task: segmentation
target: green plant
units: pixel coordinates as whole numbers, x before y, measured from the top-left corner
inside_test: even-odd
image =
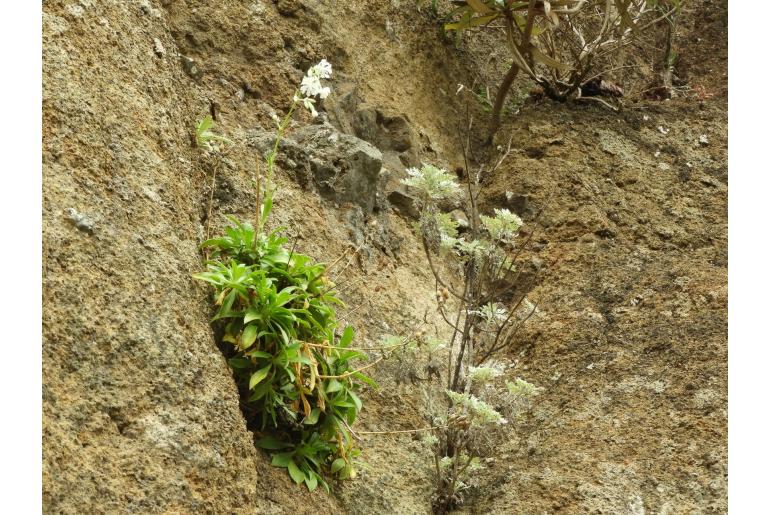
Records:
[[[479,104],[484,112],[489,113],[492,111],[493,105],[490,97],[488,88],[480,88],[478,93],[474,93],[474,95],[479,103]]]
[[[214,286],[216,312],[213,321],[221,333],[227,356],[243,399],[243,409],[248,419],[263,435],[256,444],[271,452],[273,465],[286,468],[291,478],[313,490],[320,484],[328,490],[327,475],[343,479],[355,476],[354,460],[361,452],[352,445],[350,428],[363,406],[357,392],[363,383],[376,386],[372,380],[353,365],[354,360],[367,359],[366,355],[350,346],[355,332],[349,325],[338,334],[335,307],[343,305],[334,293],[335,285],[328,277],[326,266],[287,247],[288,240],[281,236],[281,228],[268,231],[264,227],[272,209],[273,192],[271,178],[280,141],[297,106],[303,105],[314,114],[313,97],[328,95],[328,88],[321,87],[319,79],[331,75],[331,67],[323,60],[307,74],[286,117],[278,122],[275,146],[266,158],[268,172],[265,187],[257,180],[258,201],[256,226],[229,217],[231,224],[222,236],[205,241],[202,246],[210,255],[206,271],[193,277]]]
[[[217,142],[233,143],[226,137],[215,134],[211,131],[213,124],[212,116],[208,115],[198,121],[195,126],[195,138],[196,146],[207,151],[218,150]]]

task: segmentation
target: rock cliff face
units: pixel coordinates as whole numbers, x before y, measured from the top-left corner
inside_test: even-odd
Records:
[[[201,269],[202,174],[199,153],[191,147],[190,134],[200,100],[179,60],[163,8],[151,2],[45,2],[43,15],[44,51],[44,235],[43,404],[44,472],[43,498],[47,513],[139,512],[271,512],[310,496],[305,491],[289,488],[287,479],[256,452],[239,407],[236,388],[209,328],[209,302],[205,290],[194,283],[190,275]],[[334,509],[320,495],[299,510]],[[280,496],[290,491],[291,500]]]
[[[324,56],[333,62],[341,82],[351,77],[380,86],[385,80],[361,52],[348,57],[346,33],[337,33],[339,13],[355,17],[345,23],[378,26],[387,17],[376,4],[371,10],[314,2],[276,2],[118,1],[62,0],[43,3],[44,73],[43,118],[44,227],[43,317],[43,499],[46,513],[116,512],[327,513],[343,511],[332,496],[295,487],[283,471],[269,466],[269,457],[255,449],[240,410],[236,387],[209,328],[210,297],[190,276],[202,267],[198,244],[222,223],[222,214],[250,215],[253,209],[252,172],[273,126],[271,114],[284,109],[306,67]],[[378,261],[380,252],[392,254],[397,242],[410,234],[403,221],[391,231],[383,192],[382,152],[371,144],[325,125],[295,130],[281,152],[277,217],[318,259],[333,259],[352,243],[367,257],[359,265],[379,276],[368,288],[380,290],[374,305],[360,286],[344,295],[376,306],[377,311],[350,316],[364,338],[368,324],[378,326],[370,336],[377,339],[386,320],[403,320],[402,311],[388,312],[403,298],[422,305],[432,297],[427,276],[416,276]],[[237,143],[222,159],[205,157],[191,142],[194,123],[209,112]],[[410,511],[424,511],[431,486],[419,480],[419,497],[387,496]],[[428,92],[434,87],[413,73],[399,88]],[[383,31],[370,38],[364,25],[354,36],[401,47]],[[416,262],[420,247],[416,247],[398,258]],[[443,141],[441,131],[430,125],[435,141]],[[431,72],[456,66],[434,63]],[[446,76],[441,83],[450,90],[454,80]],[[388,51],[389,63],[399,57]]]
[[[191,275],[203,266],[198,243],[222,227],[224,214],[252,217],[254,167],[271,141],[273,113],[283,113],[306,68],[323,57],[335,64],[333,91],[315,121],[300,114],[281,148],[273,224],[286,226],[299,251],[330,263],[347,251],[334,277],[349,308],[339,314],[357,329],[357,340],[373,344],[385,333],[403,334],[427,320],[430,333],[442,338],[447,328],[435,311],[434,281],[410,225],[415,206],[399,180],[407,167],[429,162],[453,169],[464,164],[457,133],[467,107],[480,131],[486,115],[472,97],[457,96],[458,82],[470,89],[497,83],[506,56],[470,45],[459,50],[436,34],[437,21],[405,0],[219,0],[48,0],[43,3],[43,445],[43,497],[45,513],[429,513],[433,479],[429,451],[412,436],[361,435],[365,463],[357,480],[335,486],[334,496],[299,488],[255,446],[241,414],[236,388],[210,328],[210,295]],[[683,19],[683,59],[702,95],[668,103],[629,104],[621,115],[593,106],[529,104],[503,127],[497,144],[512,142],[514,153],[496,175],[484,176],[483,209],[506,207],[519,213],[537,234],[525,259],[545,277],[530,293],[542,310],[520,335],[515,373],[545,388],[531,413],[516,423],[515,439],[503,446],[479,478],[481,486],[464,509],[483,513],[724,512],[726,499],[726,114],[719,73],[726,63],[722,3],[695,1],[705,15]],[[365,406],[357,427],[366,432],[424,427],[424,400],[418,388],[401,386],[387,360],[373,372],[382,389],[363,392]],[[208,113],[215,117],[217,130],[236,142],[218,156],[206,156],[191,142],[194,123]]]

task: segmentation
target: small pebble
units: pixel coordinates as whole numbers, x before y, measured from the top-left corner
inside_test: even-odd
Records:
[[[80,213],[73,208],[68,208],[67,211],[69,218],[74,224],[78,230],[80,230],[89,234],[93,234],[93,230],[94,222],[88,217]]]
[[[186,56],[181,56],[181,60],[183,68],[186,74],[192,78],[196,80],[200,79],[203,75],[201,71],[193,59]]]
[[[164,47],[162,43],[158,38],[154,38],[154,51],[157,56],[161,58],[164,57],[164,56],[166,52]]]
[[[81,18],[85,11],[83,7],[79,5],[74,4],[70,4],[65,7],[67,13],[76,18]]]

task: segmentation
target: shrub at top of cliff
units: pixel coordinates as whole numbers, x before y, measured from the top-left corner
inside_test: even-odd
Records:
[[[499,125],[501,111],[508,91],[520,71],[536,82],[550,98],[564,100],[573,95],[589,95],[585,88],[595,79],[601,79],[602,73],[618,67],[611,58],[632,41],[639,38],[644,30],[665,21],[667,26],[675,19],[683,0],[554,0],[550,1],[476,0],[462,0],[453,3],[460,4],[450,15],[452,21],[443,28],[455,31],[458,37],[463,31],[476,27],[500,29],[505,35],[512,60],[511,67],[501,83],[493,108],[489,136],[493,136]],[[605,88],[610,95],[623,94],[621,89],[609,85]]]
[[[212,252],[207,271],[194,276],[215,287],[217,312],[213,320],[223,328],[223,341],[230,345],[229,359],[245,401],[244,412],[268,434],[256,442],[260,447],[274,451],[272,465],[286,468],[292,479],[314,490],[319,483],[329,490],[323,475],[328,472],[342,479],[355,475],[352,460],[360,452],[352,446],[349,426],[353,424],[362,406],[356,391],[361,382],[375,384],[353,366],[352,361],[367,356],[350,348],[354,333],[352,327],[346,327],[339,338],[336,333],[337,322],[334,306],[343,304],[333,293],[335,286],[326,276],[327,267],[286,247],[287,240],[280,236],[280,229],[265,231],[265,224],[272,209],[271,179],[279,143],[296,107],[303,104],[315,117],[314,96],[327,96],[330,88],[321,86],[320,79],[330,77],[331,66],[323,61],[310,69],[285,118],[279,121],[275,145],[267,157],[267,172],[264,190],[258,180],[257,227],[231,218],[233,226],[226,229],[225,235],[205,241],[202,246]]]

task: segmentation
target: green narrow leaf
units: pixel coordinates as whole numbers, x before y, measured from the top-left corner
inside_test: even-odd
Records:
[[[379,388],[378,384],[371,378],[359,372],[354,372],[351,376],[363,382],[371,387],[376,389]]]
[[[297,288],[294,286],[290,286],[285,288],[276,296],[275,303],[276,306],[283,306],[297,297],[291,293]]]
[[[341,390],[343,387],[342,383],[335,379],[331,379],[327,384],[325,390],[327,394],[329,393],[333,393]]]
[[[349,402],[346,400],[342,400],[342,398],[338,399],[340,400],[334,400],[331,402],[333,406],[337,407],[355,409],[355,405],[353,403]]]
[[[311,366],[315,363],[307,357],[305,356],[297,356],[297,357],[290,360],[291,363],[296,362],[304,364]]]
[[[496,13],[491,15],[476,17],[469,20],[452,23],[447,24],[444,26],[445,30],[461,30],[489,23],[499,17],[499,14]]]
[[[332,474],[336,474],[338,472],[346,465],[346,461],[342,458],[338,458],[333,461],[333,462],[331,466],[331,470]]]
[[[349,390],[348,394],[351,399],[355,404],[356,410],[360,411],[362,407],[362,402],[356,394]]]
[[[228,363],[232,368],[239,369],[243,369],[248,368],[251,364],[251,360],[244,358],[235,357],[228,359]]]
[[[346,415],[346,420],[348,424],[352,426],[354,424],[357,417],[357,411],[354,409],[348,409]]]
[[[569,71],[571,68],[567,65],[556,60],[545,54],[538,49],[534,45],[530,45],[530,51],[532,56],[536,61],[540,62],[545,65],[562,71]]]
[[[232,289],[227,295],[224,300],[223,304],[216,316],[212,320],[217,320],[222,318],[226,318],[234,316],[232,309],[232,307],[237,297],[238,292]]]
[[[280,334],[281,339],[286,346],[290,345],[291,343],[287,334],[285,330],[282,325],[273,323],[276,321],[272,321],[270,324],[270,328],[277,337]],[[276,327],[278,328],[278,333],[274,332]]]
[[[250,322],[261,318],[259,311],[258,311],[254,308],[250,308],[246,313],[244,317],[244,324],[248,324]]]
[[[313,408],[308,416],[304,418],[303,424],[309,425],[313,425],[317,423],[321,412],[319,408]]]
[[[289,474],[294,482],[298,484],[302,483],[305,479],[305,475],[297,466],[293,461],[289,461],[287,466]]]
[[[280,453],[273,455],[271,465],[277,467],[286,468],[292,459],[293,454],[291,451],[286,453]]]
[[[268,194],[265,199],[262,206],[261,219],[263,224],[267,219],[272,209],[273,202],[272,199],[272,195]]]
[[[264,351],[257,350],[253,350],[246,353],[245,355],[250,357],[259,358],[271,358],[274,356],[269,353]]]
[[[209,115],[208,115],[196,123],[196,129],[199,134],[211,128],[213,124],[213,118]]]
[[[338,363],[345,363],[351,360],[356,359],[361,359],[368,360],[368,356],[360,352],[354,351],[340,351],[338,358]]]
[[[532,70],[527,62],[521,54],[517,46],[515,45],[511,45],[511,52],[513,60],[521,69],[524,72],[530,76],[536,76]]]
[[[352,341],[354,337],[354,329],[350,326],[346,326],[340,339],[338,346],[343,347],[347,347]]]
[[[256,401],[260,399],[266,395],[270,389],[270,384],[266,383],[257,386],[247,400],[248,402],[252,402]]]
[[[254,387],[267,377],[272,365],[268,365],[254,373],[251,377],[249,383],[249,389],[253,391]]]
[[[305,483],[309,491],[313,491],[317,488],[318,482],[316,478],[316,474],[309,470],[306,474]]]
[[[486,14],[494,11],[491,8],[484,4],[483,0],[466,0],[466,3],[475,11],[481,14]]]
[[[243,331],[241,338],[241,346],[243,349],[247,349],[253,345],[256,340],[257,336],[257,327],[254,323],[246,326]]]

